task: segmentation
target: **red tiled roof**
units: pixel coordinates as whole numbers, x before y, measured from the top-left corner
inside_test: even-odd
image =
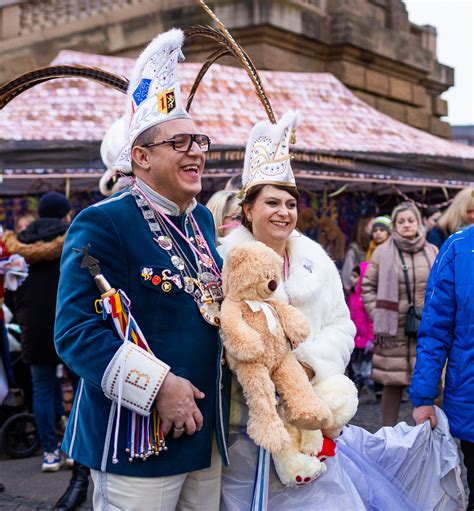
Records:
[[[330,73],[297,73],[262,71],[261,78],[277,115],[281,115],[289,108],[299,109],[303,115],[303,122],[298,131],[297,148],[316,151],[372,152],[398,154],[419,154],[469,159],[474,159],[474,149],[439,138],[401,123],[379,112],[360,100]],[[121,93],[88,80],[71,78],[51,81],[35,87],[15,99],[0,112],[0,140],[100,140],[110,124],[122,114],[126,97]],[[254,123],[267,117],[244,70],[215,64],[207,73],[194,99],[191,111],[202,131],[206,132],[215,144],[244,146],[250,130]],[[66,50],[61,52],[51,64],[79,64],[99,67],[129,77],[134,59],[88,54]],[[184,98],[201,65],[189,63],[181,66]]]

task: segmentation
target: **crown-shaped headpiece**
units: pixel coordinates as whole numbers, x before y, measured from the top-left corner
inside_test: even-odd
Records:
[[[269,184],[296,187],[295,178],[291,166],[291,158],[289,152],[289,146],[296,141],[295,137],[296,129],[300,122],[301,115],[295,111],[288,111],[277,124],[273,124],[269,121],[262,121],[255,125],[250,134],[246,149],[242,181],[244,195],[254,186],[262,184]]]

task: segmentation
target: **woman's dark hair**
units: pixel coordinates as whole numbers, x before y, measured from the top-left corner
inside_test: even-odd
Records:
[[[244,204],[253,205],[261,191],[267,184],[259,184],[251,188],[244,198],[241,203],[242,209],[242,225],[247,228],[251,232],[253,232],[251,222],[249,222],[247,218],[243,209]],[[296,188],[287,186],[279,185],[271,185],[276,188],[287,192],[294,198],[298,201],[300,196],[298,191]]]
[[[352,273],[356,273],[359,277],[360,276],[361,270],[360,271],[360,266],[358,265],[356,266],[352,269]]]
[[[422,216],[427,219],[429,218],[436,213],[437,213],[441,212],[440,208],[439,208],[435,206],[429,206],[424,210],[422,212]]]

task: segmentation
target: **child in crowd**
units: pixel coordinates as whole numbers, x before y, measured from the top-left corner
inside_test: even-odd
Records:
[[[371,379],[373,344],[374,337],[373,332],[373,322],[365,310],[361,294],[361,283],[368,264],[367,262],[362,262],[358,266],[354,267],[351,273],[351,284],[348,304],[351,318],[356,327],[355,348],[351,356],[350,364],[351,368],[351,376],[359,392],[359,397],[364,388],[371,402],[376,402],[373,383]]]
[[[367,253],[366,260],[368,263],[371,259],[373,253],[377,247],[387,241],[391,234],[391,219],[387,216],[379,216],[374,219],[372,227],[371,239]]]

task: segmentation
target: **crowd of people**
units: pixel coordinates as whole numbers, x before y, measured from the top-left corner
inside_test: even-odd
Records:
[[[4,249],[24,257],[29,266],[29,276],[12,294],[11,306],[22,331],[22,355],[32,372],[33,409],[44,452],[42,471],[57,471],[65,461],[75,465],[71,484],[55,508],[74,509],[86,498],[89,470],[94,484],[94,509],[223,509],[375,509],[461,509],[465,504],[456,449],[442,411],[433,406],[440,396],[452,434],[460,439],[470,490],[467,510],[474,510],[474,329],[472,293],[474,289],[474,189],[461,190],[444,212],[428,207],[422,214],[413,202],[402,202],[388,215],[359,217],[340,272],[322,246],[297,229],[299,194],[291,166],[290,142],[301,120],[297,112],[288,112],[275,124],[260,121],[249,134],[242,176],[212,197],[205,208],[196,201],[210,141],[182,106],[178,73],[183,34],[176,29],[157,37],[137,61],[129,89],[131,120],[125,146],[116,160],[134,173],[130,184],[114,195],[81,211],[72,222],[69,200],[55,191],[40,199],[37,218],[18,218],[17,232],[4,235]],[[296,424],[287,424],[300,440],[298,455],[281,461],[292,475],[291,485],[282,484],[266,450],[254,443],[247,433],[248,409],[242,382],[232,375],[226,360],[219,324],[219,307],[223,297],[221,268],[234,248],[249,241],[262,242],[281,258],[281,283],[267,283],[273,297],[300,310],[308,322],[311,335],[292,351],[328,412],[320,428],[320,444],[304,445],[305,431]],[[347,426],[353,397],[365,393],[376,403],[380,392],[384,430],[373,435],[361,428]],[[64,435],[61,457],[56,438],[57,423],[65,417],[57,372],[61,362],[76,383],[75,400]],[[404,389],[410,387],[415,427],[397,424]],[[276,317],[248,301],[249,308],[271,326]],[[429,479],[429,493],[420,492],[422,477]],[[416,460],[438,455],[419,469]],[[156,94],[165,94],[165,103],[157,109]],[[310,458],[319,459],[317,474]],[[355,384],[344,384],[347,373]]]

